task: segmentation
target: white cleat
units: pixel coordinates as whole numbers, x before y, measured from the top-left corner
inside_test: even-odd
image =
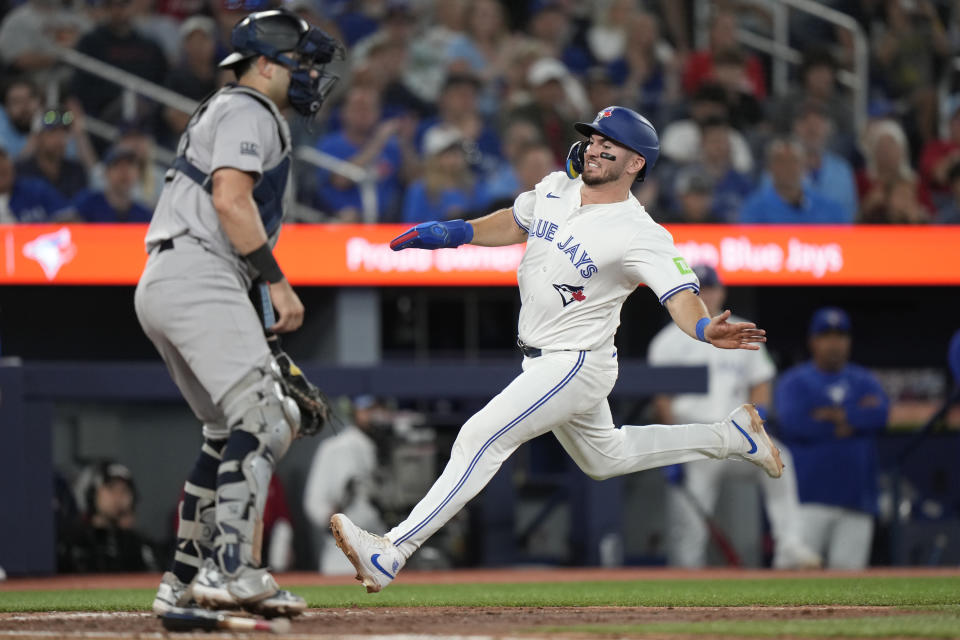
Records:
[[[820,554],[801,543],[795,542],[796,543],[777,544],[772,564],[774,569],[795,570],[803,570],[818,569],[823,566],[823,560]]]
[[[168,571],[164,573],[156,595],[152,605],[152,610],[156,615],[160,616],[170,612],[175,608],[182,607],[189,601],[190,597],[188,585],[181,582],[173,573]]]
[[[383,537],[374,535],[360,528],[344,515],[339,513],[332,516],[330,526],[337,545],[353,565],[357,572],[357,578],[369,593],[378,592],[391,583],[405,563],[405,559],[399,549],[391,542]]]
[[[732,412],[724,421],[730,428],[732,432],[731,438],[743,438],[749,446],[748,451],[731,453],[731,457],[737,457],[750,462],[763,468],[770,477],[778,478],[782,475],[783,466],[779,450],[773,443],[764,429],[763,422],[753,404],[743,404]]]
[[[190,587],[192,596],[201,607],[212,609],[238,609],[240,605],[236,598],[229,591],[226,578],[215,561],[211,558],[206,558]]]

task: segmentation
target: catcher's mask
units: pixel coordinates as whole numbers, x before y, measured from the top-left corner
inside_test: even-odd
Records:
[[[333,38],[320,29],[312,26],[305,20],[284,8],[253,13],[241,20],[232,30],[231,43],[235,50],[218,64],[223,68],[229,68],[248,58],[261,55],[288,68],[292,72],[288,95],[289,103],[300,114],[309,117],[314,116],[340,77],[325,70],[328,62],[345,57],[343,47]]]

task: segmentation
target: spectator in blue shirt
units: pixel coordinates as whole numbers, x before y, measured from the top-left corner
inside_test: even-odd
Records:
[[[417,157],[412,140],[413,131],[409,131],[403,118],[389,119],[381,122],[381,100],[376,90],[362,85],[350,87],[340,111],[342,129],[321,138],[317,144],[319,150],[374,172],[377,182],[378,214],[380,221],[389,220],[394,214],[399,202],[403,178],[416,168]],[[318,208],[341,221],[358,221],[363,217],[360,190],[354,181],[320,168],[316,175]]]
[[[849,162],[828,148],[835,133],[825,104],[813,101],[807,101],[798,112],[793,124],[794,135],[806,151],[807,167],[805,185],[814,192],[839,204],[844,212],[845,222],[853,222],[858,210],[858,203],[854,173]]]
[[[810,322],[809,343],[812,359],[785,372],[776,385],[774,400],[779,420],[781,438],[793,453],[804,525],[803,538],[808,546],[823,555],[829,568],[863,569],[869,560],[877,502],[877,472],[875,438],[886,427],[889,407],[888,399],[875,377],[865,368],[849,363],[851,341],[849,316],[840,308],[828,307],[817,311]]]
[[[851,222],[846,216],[841,206],[833,200],[827,199],[804,184],[806,156],[803,148],[795,141],[784,138],[775,138],[767,148],[768,165],[771,181],[760,186],[745,202],[739,220],[744,223],[822,224],[838,224]]]
[[[438,125],[428,131],[424,138],[425,165],[423,178],[411,184],[405,196],[403,210],[403,222],[414,223],[433,220],[444,220],[463,217],[475,208],[476,194],[472,173],[467,165],[464,150],[464,140],[459,131],[451,127]]]
[[[14,158],[19,156],[27,144],[30,135],[33,122],[40,110],[40,98],[36,87],[27,77],[21,76],[10,79],[3,88],[3,103],[0,112],[0,145]]]
[[[70,199],[88,186],[87,171],[83,164],[68,157],[67,148],[76,116],[71,110],[59,109],[49,109],[42,114],[35,127],[32,153],[17,160],[17,167],[19,175],[43,178],[56,188],[63,197]]]
[[[18,176],[12,159],[4,148],[0,146],[0,224],[11,223],[41,223],[47,221],[67,207],[67,202],[49,183],[40,178]]]
[[[74,200],[73,207],[77,216],[85,222],[104,223],[139,222],[150,222],[152,211],[134,200],[134,193],[139,177],[139,163],[136,151],[130,148],[113,147],[104,158],[106,184],[103,191],[84,191]]]

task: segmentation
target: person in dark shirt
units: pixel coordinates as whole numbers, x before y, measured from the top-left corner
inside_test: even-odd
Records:
[[[0,146],[0,224],[18,223],[36,223],[45,222],[57,213],[65,209],[68,203],[46,180],[39,178],[18,176],[14,163],[5,149]]]
[[[166,87],[195,101],[200,101],[216,89],[219,85],[214,55],[216,47],[216,24],[212,18],[197,15],[184,21],[180,29],[182,58],[177,66],[171,70],[166,80]],[[191,114],[169,107],[164,110],[164,118],[171,133],[178,136],[185,128]]]
[[[99,223],[142,222],[149,222],[153,211],[134,201],[134,189],[137,183],[139,174],[138,157],[133,149],[115,146],[104,159],[106,184],[103,191],[84,191],[72,204],[77,216],[84,221]]]
[[[43,112],[34,132],[34,148],[32,153],[17,162],[17,171],[21,176],[43,178],[57,189],[63,197],[69,199],[87,187],[88,181],[87,171],[81,163],[66,157],[67,146],[70,134],[69,130],[76,116],[71,110],[51,109]]]
[[[126,572],[156,571],[157,565],[151,543],[135,530],[136,487],[130,469],[116,462],[104,461],[92,464],[83,470],[76,481],[75,492],[82,515],[60,531],[57,547],[58,571],[63,572]]]
[[[75,48],[80,52],[131,73],[145,80],[162,85],[167,75],[168,63],[160,46],[134,29],[132,21],[134,9],[132,0],[103,0],[105,19],[81,39]],[[74,76],[71,91],[81,102],[86,113],[107,120],[115,107],[118,111],[122,92],[119,86],[98,76],[80,72]]]
[[[877,469],[875,437],[886,428],[890,403],[878,381],[867,369],[850,363],[851,325],[849,316],[840,308],[826,307],[814,313],[809,330],[811,360],[785,371],[776,385],[774,400],[779,420],[781,438],[793,454],[801,506],[804,543],[824,556],[828,568],[863,569],[869,560],[877,505]]]

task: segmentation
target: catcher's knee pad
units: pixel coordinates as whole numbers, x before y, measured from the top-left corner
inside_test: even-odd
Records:
[[[235,574],[241,567],[259,566],[263,514],[273,468],[289,447],[299,425],[299,412],[295,403],[285,395],[277,379],[271,360],[263,366],[254,369],[227,393],[222,403],[231,432],[218,469],[216,499],[216,520],[219,533],[215,541],[216,552],[223,568],[229,574]]]
[[[175,562],[199,569],[203,559],[212,555],[214,538],[216,533],[215,494],[218,469],[226,443],[226,439],[213,440],[208,438],[204,442],[199,456],[184,487],[184,495],[179,506],[179,521],[177,535],[177,545],[174,558]]]

